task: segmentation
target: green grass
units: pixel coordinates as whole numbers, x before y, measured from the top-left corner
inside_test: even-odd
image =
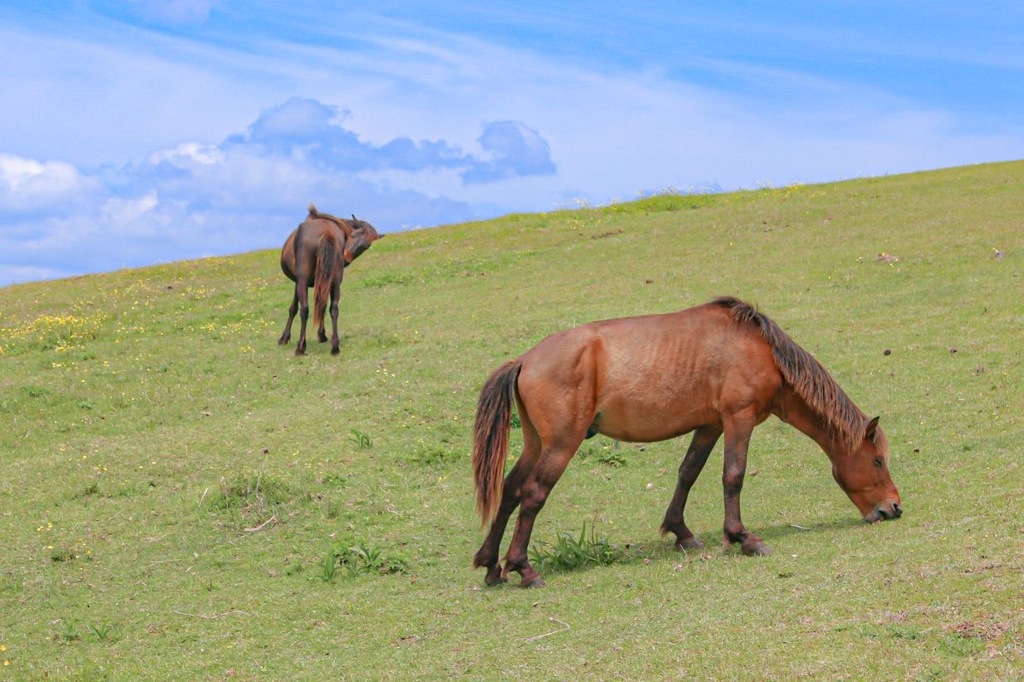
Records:
[[[1011,162],[902,176],[697,197],[667,195],[601,208],[539,214],[390,235],[347,272],[341,305],[341,357],[317,343],[303,359],[277,344],[291,292],[272,251],[0,289],[0,679],[413,679],[430,677],[579,679],[1013,679],[1024,666],[1024,456],[1024,357],[1024,164]],[[743,521],[774,549],[772,557],[754,560],[721,548],[721,448],[691,494],[687,520],[707,549],[683,554],[657,532],[687,440],[638,446],[593,438],[569,467],[536,523],[535,550],[609,553],[613,560],[546,572],[543,590],[486,589],[470,561],[482,538],[469,474],[470,434],[477,391],[491,370],[556,330],[595,319],[687,308],[724,293],[752,300],[822,361],[864,411],[882,415],[906,512],[900,521],[867,526],[829,476],[828,461],[812,442],[774,419],[754,431]]]

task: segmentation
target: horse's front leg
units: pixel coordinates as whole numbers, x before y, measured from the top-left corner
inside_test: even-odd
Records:
[[[286,324],[283,332],[278,341],[278,345],[286,345],[290,341],[292,325],[298,309],[298,292],[293,292],[292,302],[289,308],[289,312]]]
[[[679,468],[677,485],[661,526],[661,533],[673,532],[676,536],[676,547],[682,550],[702,548],[702,544],[696,539],[684,521],[685,508],[689,492],[703,469],[711,452],[721,435],[721,430],[714,427],[701,427],[694,434],[685,456]]]
[[[741,521],[740,496],[744,481],[748,447],[754,423],[754,419],[745,419],[734,416],[726,422],[725,433],[725,451],[723,471],[723,483],[725,510],[724,531],[724,542],[728,544],[740,544],[743,554],[750,556],[765,556],[771,553],[770,548],[757,536],[746,529]]]

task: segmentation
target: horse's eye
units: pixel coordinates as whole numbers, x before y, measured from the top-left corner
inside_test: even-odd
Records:
[[[880,458],[875,458],[873,462],[876,467],[881,468],[883,467],[884,463],[882,459]]]

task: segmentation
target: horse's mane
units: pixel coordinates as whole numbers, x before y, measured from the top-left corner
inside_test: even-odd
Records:
[[[333,222],[345,233],[346,237],[351,237],[354,227],[351,221],[334,216],[330,214],[319,212],[316,206],[311,202],[308,208],[310,219],[324,219]]]
[[[823,366],[809,353],[798,345],[774,322],[751,305],[732,297],[720,297],[713,302],[729,309],[736,323],[756,325],[771,348],[774,360],[784,379],[817,416],[823,419],[830,429],[834,431],[850,451],[854,451],[864,435],[865,415],[849,398]]]
[[[354,229],[362,229],[371,232],[374,240],[379,238],[377,231],[370,223],[362,220],[356,219],[354,215],[352,220],[340,218],[330,214],[319,212],[315,204],[310,203],[308,208],[310,219],[320,218],[331,221],[338,225],[343,231],[347,237],[351,237]]]

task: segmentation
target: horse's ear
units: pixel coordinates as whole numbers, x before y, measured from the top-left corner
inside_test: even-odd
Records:
[[[352,216],[352,220],[358,222],[358,220],[353,212]]]
[[[865,434],[865,438],[869,440],[874,441],[876,436],[876,432],[878,425],[880,417],[876,416],[869,421],[867,425]]]

